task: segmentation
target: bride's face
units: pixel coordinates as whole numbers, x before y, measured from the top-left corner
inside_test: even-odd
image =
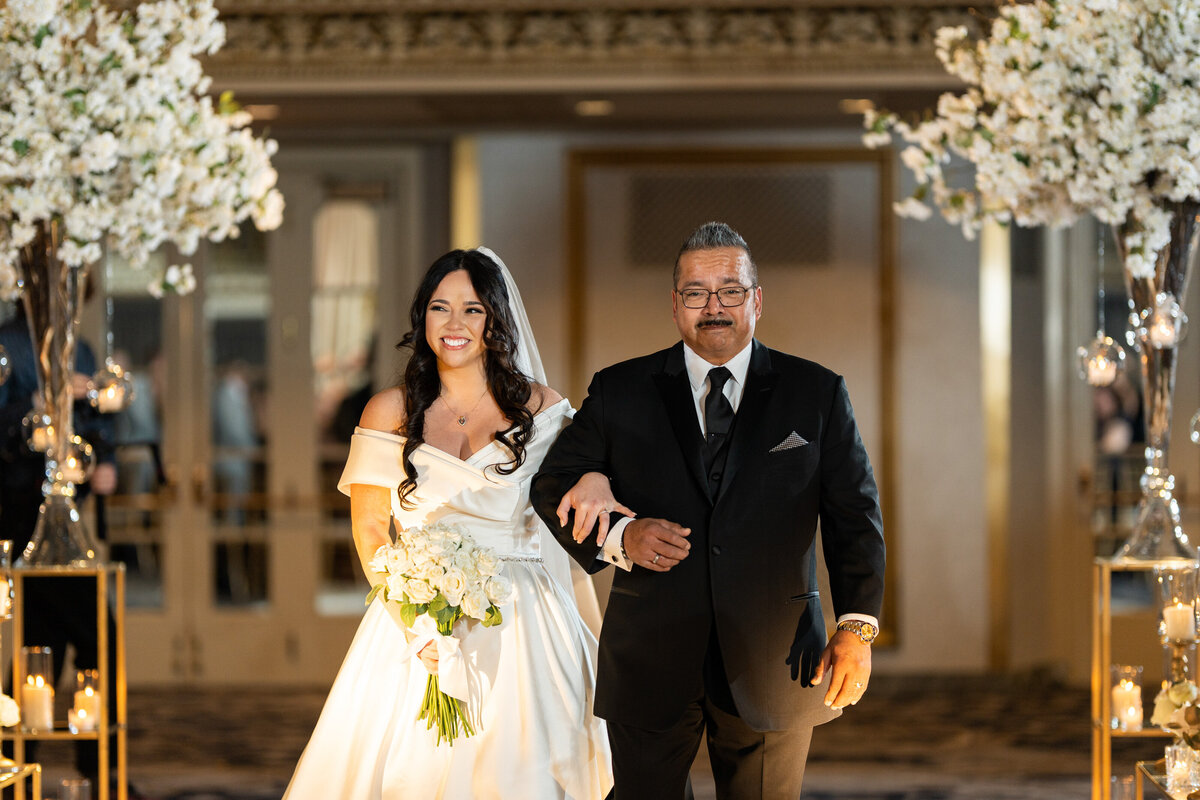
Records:
[[[486,309],[476,293],[466,270],[461,269],[450,273],[439,283],[432,296],[426,309],[425,333],[427,342],[441,364],[452,368],[466,366],[474,362],[482,360],[485,354],[484,337],[487,321]]]

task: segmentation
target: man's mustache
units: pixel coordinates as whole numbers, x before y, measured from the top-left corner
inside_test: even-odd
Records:
[[[725,327],[733,325],[733,321],[728,318],[721,317],[704,320],[698,323],[696,328],[700,329],[710,327]]]

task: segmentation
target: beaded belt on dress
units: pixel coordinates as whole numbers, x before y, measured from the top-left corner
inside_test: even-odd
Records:
[[[544,558],[540,555],[527,553],[512,553],[499,555],[498,559],[502,561],[513,562],[533,562],[540,563],[544,562]]]

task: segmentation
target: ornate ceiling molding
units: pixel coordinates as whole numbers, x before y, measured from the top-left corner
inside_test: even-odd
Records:
[[[219,5],[227,30],[227,46],[208,63],[217,85],[242,91],[321,92],[335,87],[342,91],[451,91],[624,88],[849,87],[951,86],[952,82],[933,57],[933,34],[943,25],[964,25],[979,31],[987,19],[964,2],[823,1],[810,3],[724,0],[586,1],[506,0],[348,0],[339,3],[310,0],[230,0]]]

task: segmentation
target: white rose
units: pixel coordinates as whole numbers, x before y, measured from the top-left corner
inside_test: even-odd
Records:
[[[407,589],[407,582],[401,575],[389,575],[386,579],[387,595],[387,599],[398,602],[402,602]]]
[[[0,726],[6,727],[10,727],[17,724],[21,720],[19,706],[13,698],[7,695],[0,694]]]
[[[369,562],[369,566],[374,572],[385,573],[389,571],[388,567],[389,561],[389,545],[381,545],[376,551]]]
[[[395,545],[388,549],[386,556],[386,568],[387,572],[405,574],[409,572],[412,565],[412,561],[406,548],[401,545]]]
[[[457,567],[452,567],[445,572],[439,583],[439,588],[449,604],[454,607],[460,605],[463,595],[467,588],[467,579],[465,573]]]
[[[498,606],[507,603],[511,596],[513,589],[512,582],[507,576],[501,575],[496,575],[488,579],[486,586],[486,592],[491,603]]]
[[[405,592],[412,601],[419,604],[423,604],[428,603],[436,597],[438,591],[431,584],[423,580],[407,580],[405,583]]]
[[[498,558],[493,551],[485,549],[479,549],[474,553],[475,567],[481,575],[489,576],[496,575],[498,571],[500,563]]]
[[[469,617],[479,620],[483,620],[490,605],[487,597],[483,591],[477,587],[473,587],[462,596],[461,607],[464,613]]]

